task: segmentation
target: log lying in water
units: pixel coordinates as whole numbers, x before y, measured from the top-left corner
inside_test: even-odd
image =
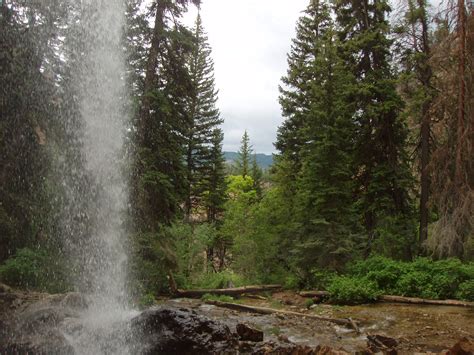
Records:
[[[216,301],[207,301],[206,303],[214,306],[226,308],[238,311],[245,312],[261,314],[279,314],[289,316],[295,316],[329,322],[340,325],[347,326],[353,328],[357,331],[359,330],[356,322],[352,319],[332,318],[319,316],[317,315],[301,313],[297,312],[280,310],[271,308],[251,306],[247,305],[224,302]]]
[[[280,285],[260,285],[258,286],[249,286],[233,288],[221,289],[207,289],[185,290],[177,290],[174,294],[175,297],[199,298],[206,294],[222,295],[233,296],[239,296],[245,294],[253,294],[265,292],[272,292],[280,290],[283,287]]]
[[[461,301],[455,300],[435,300],[418,298],[387,295],[379,296],[379,300],[385,302],[407,303],[412,304],[440,305],[451,306],[474,307],[474,302]]]
[[[378,301],[385,302],[402,303],[415,304],[438,305],[455,306],[470,307],[474,307],[474,302],[461,301],[455,300],[435,300],[418,298],[410,297],[387,295],[379,296]],[[329,297],[329,292],[325,291],[303,291],[298,294],[303,297],[313,298],[314,297],[325,298]]]

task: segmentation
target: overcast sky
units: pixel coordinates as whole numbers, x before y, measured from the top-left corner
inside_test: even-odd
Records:
[[[276,131],[282,120],[278,97],[278,85],[287,68],[286,56],[295,33],[296,22],[309,0],[241,0],[237,2],[232,0],[204,0],[201,9],[201,17],[213,51],[212,55],[215,65],[216,86],[219,90],[218,106],[225,121],[223,125],[224,133],[224,151],[238,151],[242,134],[247,129],[255,151],[259,153],[274,153],[273,143],[276,138]],[[195,18],[197,12],[192,8],[185,18],[185,23],[191,25]]]
[[[204,27],[208,35],[215,66],[216,85],[220,92],[218,106],[225,121],[224,126],[224,151],[237,151],[240,145],[240,140],[245,128],[248,132],[256,153],[271,153],[275,151],[273,144],[276,138],[276,131],[282,120],[278,97],[278,87],[281,77],[286,74],[287,64],[286,58],[291,46],[291,40],[295,35],[296,22],[310,0],[202,0],[201,13]],[[192,6],[184,19],[186,24],[193,25],[198,11]],[[396,0],[391,0],[394,10],[400,2]],[[439,4],[443,0],[430,0],[431,4]]]

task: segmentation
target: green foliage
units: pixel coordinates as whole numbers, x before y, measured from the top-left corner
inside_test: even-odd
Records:
[[[208,221],[216,221],[218,212],[222,209],[223,199],[225,193],[224,178],[224,160],[222,152],[223,131],[218,127],[223,121],[216,106],[217,98],[217,93],[214,82],[214,66],[207,37],[204,31],[200,15],[198,15],[193,32],[193,49],[187,61],[188,74],[191,80],[191,89],[187,99],[190,103],[185,109],[188,120],[190,124],[186,133],[186,168],[187,188],[185,202],[185,211],[188,218],[194,209],[206,208],[208,215]]]
[[[310,307],[314,305],[314,300],[310,298],[309,298],[305,300],[305,308],[310,309]]]
[[[139,301],[138,303],[139,307],[143,309],[147,308],[151,306],[155,303],[155,298],[153,294],[148,293],[141,296]]]
[[[68,288],[68,268],[65,267],[64,261],[59,256],[51,254],[44,250],[35,250],[27,248],[23,248],[18,250],[16,254],[10,258],[2,265],[0,265],[0,280],[9,285],[25,289],[52,292],[50,293],[65,292]]]
[[[340,304],[358,304],[371,302],[375,301],[381,292],[378,288],[376,283],[364,277],[358,277],[338,276],[333,279],[328,288],[330,295],[331,301]]]
[[[308,277],[305,281],[305,287],[310,289],[323,290],[327,288],[331,282],[334,277],[338,274],[332,270],[325,269],[321,268],[315,268],[310,271],[310,275]]]
[[[299,289],[301,284],[301,280],[296,276],[298,275],[290,274],[284,279],[284,287],[285,289],[294,290]]]
[[[207,274],[210,268],[207,264],[205,253],[208,248],[213,245],[218,237],[215,226],[207,223],[194,226],[183,222],[177,222],[167,226],[161,226],[159,233],[142,233],[134,236],[134,256],[133,261],[134,277],[141,281],[144,293],[159,293],[169,291],[169,275],[172,274],[178,287],[183,288],[200,287],[201,280],[206,280],[209,275],[215,275],[211,273]]]
[[[458,298],[461,293],[469,298],[469,282],[474,279],[474,263],[463,263],[458,259],[449,259],[436,261],[426,258],[418,258],[412,262],[397,261],[379,256],[374,256],[365,260],[356,262],[348,267],[348,274],[357,277],[364,277],[376,284],[378,289],[385,294],[390,294],[435,299],[443,299]],[[461,284],[465,285],[462,292],[461,289]]]
[[[240,175],[245,178],[250,174],[250,157],[252,153],[252,148],[247,130],[245,130],[241,140],[241,145],[238,153],[238,157],[236,161],[237,170]]]
[[[133,242],[132,247],[133,255],[131,267],[132,270],[131,274],[134,281],[133,290],[140,298],[145,294],[151,293],[155,294],[169,291],[169,282],[168,277],[170,271],[176,270],[177,266],[176,255],[173,242],[165,232],[162,230],[156,233],[141,233],[133,236]]]
[[[217,289],[233,287],[237,287],[244,286],[246,283],[244,278],[230,271],[222,271],[224,272],[212,273],[204,273],[198,276],[192,283],[193,287],[207,289]]]
[[[208,294],[205,294],[200,298],[204,301],[216,301],[221,302],[234,303],[235,301],[233,297],[225,295],[217,295],[206,293]]]
[[[457,298],[468,301],[474,301],[474,280],[471,279],[460,284],[458,290],[456,294]]]

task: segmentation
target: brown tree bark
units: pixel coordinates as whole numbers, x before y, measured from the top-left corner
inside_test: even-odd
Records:
[[[378,297],[378,301],[398,303],[419,304],[438,305],[455,306],[470,307],[474,307],[474,302],[461,301],[455,300],[440,300],[424,299],[420,298],[399,296],[387,295],[382,295]],[[303,297],[313,298],[314,297],[327,298],[331,295],[326,291],[303,291],[298,294]]]
[[[464,140],[465,105],[466,90],[465,79],[465,70],[466,64],[465,60],[466,54],[465,44],[466,40],[466,23],[465,4],[464,0],[458,0],[458,29],[459,51],[459,65],[458,69],[459,83],[458,106],[457,135],[456,157],[455,172],[455,181],[457,185],[461,184],[463,179],[462,175],[463,173],[462,164],[462,151]]]
[[[423,0],[418,0],[418,5],[421,10],[420,20],[422,33],[421,39],[422,51],[424,56],[419,68],[420,74],[420,80],[427,96],[424,100],[422,107],[421,138],[421,179],[420,214],[419,237],[420,247],[428,238],[428,233],[429,211],[428,206],[430,191],[430,175],[428,167],[430,160],[430,140],[431,124],[430,111],[432,102],[430,93],[431,91],[432,69],[429,63],[430,51],[431,53],[428,36],[429,32],[425,4]]]
[[[219,289],[207,289],[185,290],[177,290],[174,296],[180,297],[199,298],[206,294],[222,295],[233,296],[239,296],[243,294],[252,294],[265,292],[278,291],[283,287],[280,285],[260,285],[258,286],[248,286],[235,288]]]

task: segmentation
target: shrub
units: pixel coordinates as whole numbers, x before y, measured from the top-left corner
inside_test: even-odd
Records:
[[[305,303],[305,308],[310,309],[312,305],[313,307],[314,303],[314,300],[310,298],[308,298],[307,300],[306,298],[304,305]]]
[[[285,277],[284,288],[290,290],[295,290],[299,288],[301,282],[299,278],[295,275],[293,274],[289,274],[289,275]]]
[[[381,293],[376,284],[376,283],[364,277],[358,277],[338,276],[333,278],[328,288],[331,301],[340,304],[358,304],[372,302],[376,300]]]
[[[0,266],[0,280],[12,286],[28,289],[51,292],[63,292],[68,289],[67,278],[67,272],[61,258],[56,255],[49,255],[46,250],[35,250],[28,248],[18,249],[15,255]]]
[[[457,298],[468,301],[474,301],[474,280],[470,280],[464,282],[460,284],[458,290],[456,294],[456,298]]]
[[[217,273],[207,273],[200,275],[197,279],[193,281],[193,286],[196,287],[206,289],[217,289],[233,287],[237,287],[245,285],[244,279],[240,276],[230,271],[224,271]]]
[[[139,304],[140,308],[146,308],[152,306],[155,302],[155,298],[153,294],[149,293],[148,293],[146,294],[145,294],[140,297]]]
[[[391,294],[416,297],[439,299],[453,298],[457,297],[457,291],[463,282],[474,279],[474,263],[463,263],[458,259],[454,258],[436,261],[428,258],[418,258],[411,262],[406,262],[398,261],[379,256],[373,256],[365,260],[355,262],[347,267],[347,271],[349,275],[357,277],[365,277],[369,280],[375,282],[380,291],[386,294]]]
[[[416,271],[412,271],[401,276],[397,283],[396,288],[398,290],[397,294],[404,296],[418,297],[427,298],[437,298],[437,294],[433,289],[430,280],[430,275],[425,272]]]
[[[337,275],[334,271],[321,269],[320,268],[316,268],[311,270],[309,279],[307,285],[310,289],[324,290],[328,287],[332,280]]]

